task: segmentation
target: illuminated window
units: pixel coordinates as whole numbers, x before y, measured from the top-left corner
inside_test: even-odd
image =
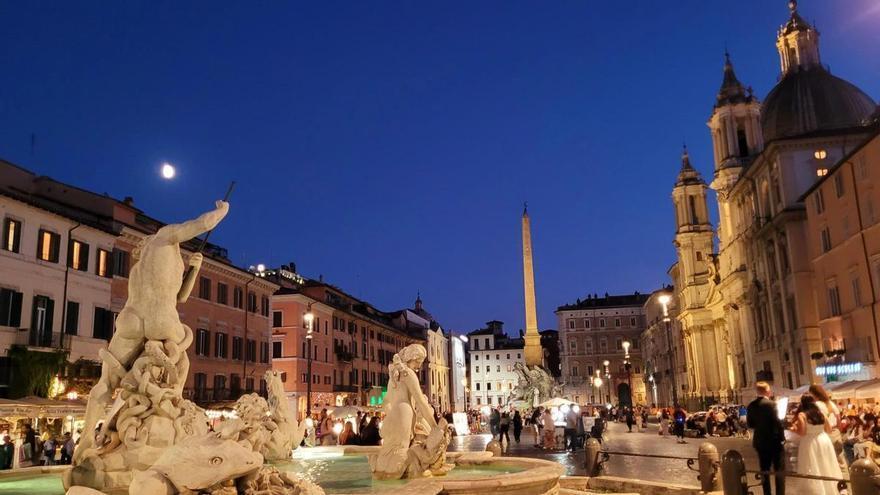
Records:
[[[826,168],[820,168],[816,170],[816,173],[818,177],[823,177],[828,174],[828,169]]]
[[[59,234],[40,229],[38,237],[38,244],[37,255],[40,260],[58,263],[59,256],[60,236]]]
[[[73,269],[81,271],[87,271],[88,267],[89,246],[81,241],[74,240],[70,240],[68,250],[68,266]]]
[[[112,275],[110,268],[110,252],[102,249],[98,249],[97,251],[96,264],[97,262],[96,270],[96,274],[102,277],[111,277]]]
[[[22,222],[8,218],[7,217],[4,222],[3,235],[3,249],[12,252],[18,253],[20,250],[20,245]]]
[[[825,149],[817,149],[814,153],[814,155],[815,159],[820,160],[825,160],[827,157],[827,153]]]

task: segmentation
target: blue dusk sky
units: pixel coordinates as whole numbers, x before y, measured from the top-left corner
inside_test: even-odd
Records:
[[[648,292],[668,282],[666,271],[674,261],[671,187],[679,168],[682,142],[686,140],[695,166],[709,179],[712,172],[710,140],[706,125],[721,79],[725,46],[729,49],[739,79],[763,99],[779,77],[775,30],[789,17],[785,0],[582,1],[343,2],[109,1],[99,2],[5,2],[3,8],[0,156],[39,173],[118,198],[131,195],[146,213],[171,223],[209,210],[233,179],[237,181],[229,215],[212,237],[238,265],[296,263],[303,275],[323,279],[388,311],[411,306],[419,290],[426,306],[445,327],[467,332],[498,318],[512,334],[524,325],[520,217],[526,199],[531,216],[540,328],[556,328],[554,308],[590,294]],[[801,0],[799,12],[821,30],[823,63],[876,99],[880,98],[880,4],[875,0]],[[163,159],[178,165],[179,178],[164,182],[157,173]]]

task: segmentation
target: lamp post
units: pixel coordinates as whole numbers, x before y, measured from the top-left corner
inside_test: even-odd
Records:
[[[669,368],[671,373],[672,397],[673,407],[678,404],[676,380],[675,359],[675,349],[672,345],[671,340],[671,319],[669,315],[668,308],[672,298],[671,294],[661,294],[658,298],[663,310],[663,321],[665,322],[665,326],[667,341],[667,345],[669,352],[670,360],[670,364]]]
[[[630,396],[630,408],[633,404],[633,393],[631,375],[631,367],[629,351],[631,344],[628,340],[621,342],[625,352],[624,361],[624,365],[627,375],[627,380],[629,388]]]
[[[611,383],[611,377],[609,367],[611,361],[607,360],[603,360],[604,372],[608,387],[607,392],[607,401],[609,404],[612,400]]]
[[[313,378],[312,377],[312,341],[313,335],[312,324],[314,319],[314,315],[312,312],[312,303],[308,303],[307,310],[303,317],[304,326],[306,330],[307,352],[307,394],[306,417],[311,417],[311,387]]]

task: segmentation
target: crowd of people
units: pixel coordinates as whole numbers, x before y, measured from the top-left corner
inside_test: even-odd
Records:
[[[30,424],[25,424],[20,434],[20,441],[18,447],[18,467],[45,466],[64,464],[70,464],[76,444],[70,433],[65,431],[59,438],[47,431],[38,436]],[[0,450],[0,470],[12,469],[16,454],[15,444],[9,435],[5,435]]]
[[[335,427],[338,422],[326,408],[321,410],[319,414],[312,415],[312,426],[307,429],[304,444],[311,446],[346,445],[381,445],[380,423],[381,418],[379,413],[371,414],[367,412],[358,411],[355,417],[343,421],[341,431],[337,432]]]

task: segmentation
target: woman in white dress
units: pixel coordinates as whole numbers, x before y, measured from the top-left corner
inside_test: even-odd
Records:
[[[796,473],[803,474],[842,479],[842,474],[831,439],[828,434],[831,428],[812,396],[807,394],[802,397],[795,423],[792,429],[801,436],[798,448]],[[808,480],[799,480],[798,487],[803,489],[798,491],[799,495],[838,495],[836,482],[830,481]]]

